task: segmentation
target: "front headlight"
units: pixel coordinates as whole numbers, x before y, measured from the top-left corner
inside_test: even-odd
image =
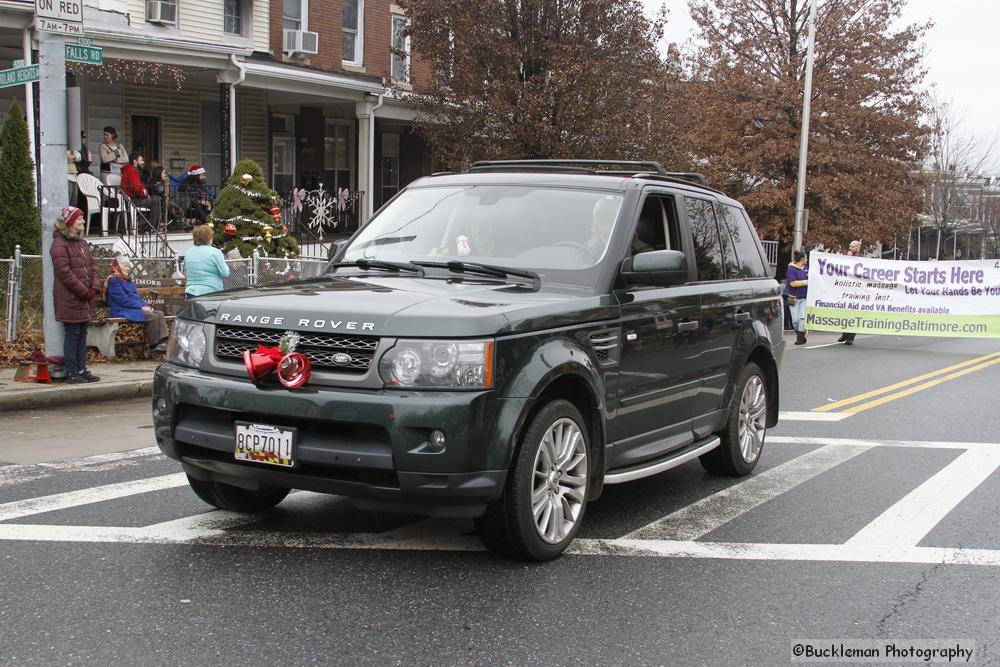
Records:
[[[485,389],[493,386],[493,340],[467,341],[433,340],[399,340],[396,345],[384,354],[379,363],[380,375],[386,387],[397,388]]]
[[[166,357],[168,362],[195,368],[199,367],[204,357],[207,347],[207,343],[203,323],[188,320],[176,319],[169,339]]]

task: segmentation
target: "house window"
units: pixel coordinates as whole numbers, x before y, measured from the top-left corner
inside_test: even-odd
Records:
[[[363,15],[364,9],[363,0],[343,0],[343,9],[342,56],[344,62],[358,65],[362,64],[363,42]]]
[[[354,137],[355,129],[353,123],[349,122],[327,119],[325,124],[324,159],[325,178],[324,183],[327,188],[336,191],[341,188],[354,189]]]
[[[400,149],[400,135],[396,133],[382,133],[382,147],[381,170],[382,188],[380,205],[394,196],[399,191]]]
[[[283,28],[286,30],[303,30],[307,29],[307,21],[304,15],[304,4],[302,0],[283,0]]]
[[[223,0],[224,32],[229,35],[246,36],[245,27],[249,24],[249,20],[244,16],[245,6],[249,6],[250,0]]]
[[[410,39],[407,33],[409,22],[405,16],[393,15],[392,20],[392,26],[391,39],[392,43],[391,62],[391,74],[393,81],[403,84],[410,84]]]

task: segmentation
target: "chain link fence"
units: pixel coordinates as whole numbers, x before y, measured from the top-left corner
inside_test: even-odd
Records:
[[[13,340],[13,321],[11,318],[14,308],[11,302],[15,293],[12,288],[12,284],[15,279],[14,272],[15,260],[11,259],[0,259],[0,327],[2,327],[6,340]]]

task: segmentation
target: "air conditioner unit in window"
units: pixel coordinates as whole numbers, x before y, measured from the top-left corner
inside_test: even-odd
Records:
[[[148,0],[146,4],[146,21],[153,23],[175,25],[177,18],[177,6],[176,2],[168,2],[161,0]]]
[[[309,31],[297,30],[284,30],[283,50],[285,53],[298,54],[318,54],[318,33]]]

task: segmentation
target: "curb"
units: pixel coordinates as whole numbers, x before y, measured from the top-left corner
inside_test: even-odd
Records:
[[[35,389],[22,392],[0,392],[0,413],[46,407],[51,406],[54,402],[71,401],[76,404],[146,396],[151,396],[153,387],[153,378],[144,380],[100,382],[86,385],[66,385]]]

